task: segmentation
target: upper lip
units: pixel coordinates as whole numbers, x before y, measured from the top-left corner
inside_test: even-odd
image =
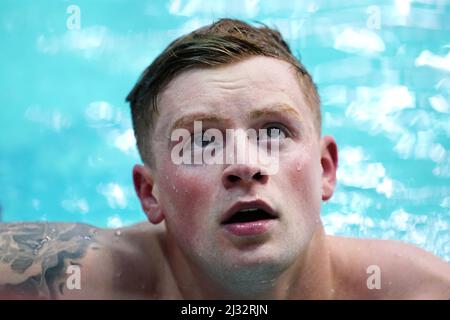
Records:
[[[276,218],[278,217],[278,215],[276,211],[268,204],[265,201],[261,200],[254,200],[252,201],[240,201],[236,203],[228,209],[222,217],[221,222],[223,224],[227,222],[233,215],[242,210],[253,209],[260,209],[265,211],[272,216]]]

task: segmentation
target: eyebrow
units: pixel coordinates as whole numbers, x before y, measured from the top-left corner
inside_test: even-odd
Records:
[[[266,106],[262,108],[254,110],[250,112],[250,118],[258,118],[264,116],[277,115],[281,113],[288,113],[293,115],[300,119],[301,119],[300,115],[297,110],[290,106],[290,105],[283,103],[279,103],[272,105]]]
[[[197,113],[189,114],[178,119],[174,123],[171,128],[171,132],[176,129],[188,127],[194,123],[194,121],[211,122],[231,122],[232,119],[229,117],[225,117],[215,113],[207,113],[201,112]],[[265,116],[278,115],[284,113],[288,113],[294,115],[301,120],[301,118],[298,111],[289,105],[284,103],[276,103],[278,104],[269,105],[256,110],[252,110],[249,114],[249,119],[259,118]]]
[[[231,118],[227,117],[224,117],[217,114],[205,113],[201,112],[203,113],[195,113],[187,115],[176,120],[174,124],[172,125],[171,130],[172,131],[178,128],[184,128],[191,125],[195,122],[193,121],[212,122],[216,122],[231,121]]]

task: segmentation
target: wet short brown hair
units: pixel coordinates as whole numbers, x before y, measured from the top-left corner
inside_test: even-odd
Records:
[[[315,85],[310,75],[302,64],[292,53],[288,45],[282,37],[279,31],[270,28],[263,24],[259,27],[252,26],[242,21],[233,19],[221,19],[216,22],[198,29],[175,40],[145,69],[134,87],[125,100],[130,103],[133,127],[139,152],[144,163],[151,166],[153,162],[150,139],[153,132],[155,117],[158,112],[158,95],[162,92],[169,82],[182,72],[195,68],[212,68],[241,61],[252,56],[264,56],[276,58],[290,63],[297,71],[299,83],[303,90],[307,102],[313,113],[316,128],[320,137],[321,123],[320,99]]]

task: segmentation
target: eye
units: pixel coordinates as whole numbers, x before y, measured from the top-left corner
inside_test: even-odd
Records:
[[[204,132],[203,130],[201,134],[194,135],[191,140],[193,142],[191,142],[193,147],[197,147],[204,148],[215,141],[213,136],[211,137],[205,134],[205,130]]]
[[[269,139],[285,139],[287,136],[288,130],[281,124],[275,123],[271,123],[260,129],[260,134],[259,138],[260,140]]]

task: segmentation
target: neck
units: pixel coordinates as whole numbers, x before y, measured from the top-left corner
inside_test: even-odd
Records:
[[[234,286],[230,286],[229,282],[225,283],[208,276],[194,264],[183,254],[169,234],[167,238],[167,251],[170,264],[181,295],[184,299],[329,299],[333,298],[334,292],[330,254],[325,233],[321,224],[319,224],[305,252],[289,267],[281,273],[273,274],[264,279],[238,283]]]

